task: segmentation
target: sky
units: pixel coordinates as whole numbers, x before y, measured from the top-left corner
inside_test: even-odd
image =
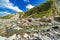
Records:
[[[10,14],[16,14],[18,12],[25,12],[29,10],[34,7],[46,2],[48,0],[0,0],[0,16],[4,16]]]

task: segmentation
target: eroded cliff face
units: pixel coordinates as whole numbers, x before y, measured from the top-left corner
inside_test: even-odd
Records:
[[[53,16],[54,20],[60,22],[59,19],[60,21],[60,0],[54,0],[53,3],[52,7],[53,9]]]
[[[59,7],[60,5],[60,0],[57,0],[57,3]]]
[[[56,3],[60,14],[60,0],[57,0]]]
[[[53,12],[55,16],[58,15],[60,15],[60,0],[54,0],[53,5]]]
[[[59,3],[58,2],[60,1],[54,0],[52,4],[53,16],[55,16],[59,14]]]

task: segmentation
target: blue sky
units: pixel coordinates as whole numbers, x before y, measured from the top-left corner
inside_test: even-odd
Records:
[[[34,7],[46,2],[48,0],[0,0],[0,16],[4,16],[10,14],[14,14],[18,12],[25,12]]]

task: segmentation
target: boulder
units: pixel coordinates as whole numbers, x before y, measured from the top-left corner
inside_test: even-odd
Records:
[[[28,22],[32,22],[34,19],[33,18],[29,18],[28,21]]]

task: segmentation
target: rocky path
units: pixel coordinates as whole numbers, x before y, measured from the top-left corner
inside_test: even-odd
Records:
[[[15,34],[7,38],[6,40],[60,40],[60,23],[56,21],[53,20],[53,22],[52,22],[52,19],[49,18],[47,17],[43,17],[43,18],[27,18],[27,19],[20,19],[18,14],[17,14],[13,17],[11,19],[2,19],[0,20],[0,34],[3,34],[6,33],[7,31],[9,31],[9,33],[13,32]],[[17,31],[17,33],[21,33],[22,31],[26,31],[26,28],[32,28],[32,29],[28,29],[29,32],[24,32],[23,35],[19,34],[19,37],[18,34],[16,34],[16,31]],[[20,31],[20,29],[17,30],[16,28],[18,26],[18,28],[21,27],[21,28],[24,28]],[[39,31],[34,32],[35,31],[34,28]],[[41,30],[41,27],[43,26],[43,29]],[[9,30],[11,27],[13,30]],[[49,26],[45,28],[45,26]],[[14,27],[15,29],[13,29]],[[3,33],[1,33],[3,31]],[[7,27],[8,27],[8,30]],[[43,30],[43,29],[45,29]],[[31,31],[33,31],[31,32]],[[40,28],[40,29],[39,28]],[[25,29],[25,30],[24,30]],[[8,34],[7,34],[8,35]],[[14,36],[15,35],[15,36]]]
[[[9,38],[3,37],[1,38],[4,38],[6,40],[60,40],[60,30],[59,26],[54,26],[56,27],[51,27],[51,28],[46,30],[42,30],[35,32],[31,33],[33,32],[29,33],[23,33],[23,35],[19,34],[15,34],[11,36],[7,37]]]

